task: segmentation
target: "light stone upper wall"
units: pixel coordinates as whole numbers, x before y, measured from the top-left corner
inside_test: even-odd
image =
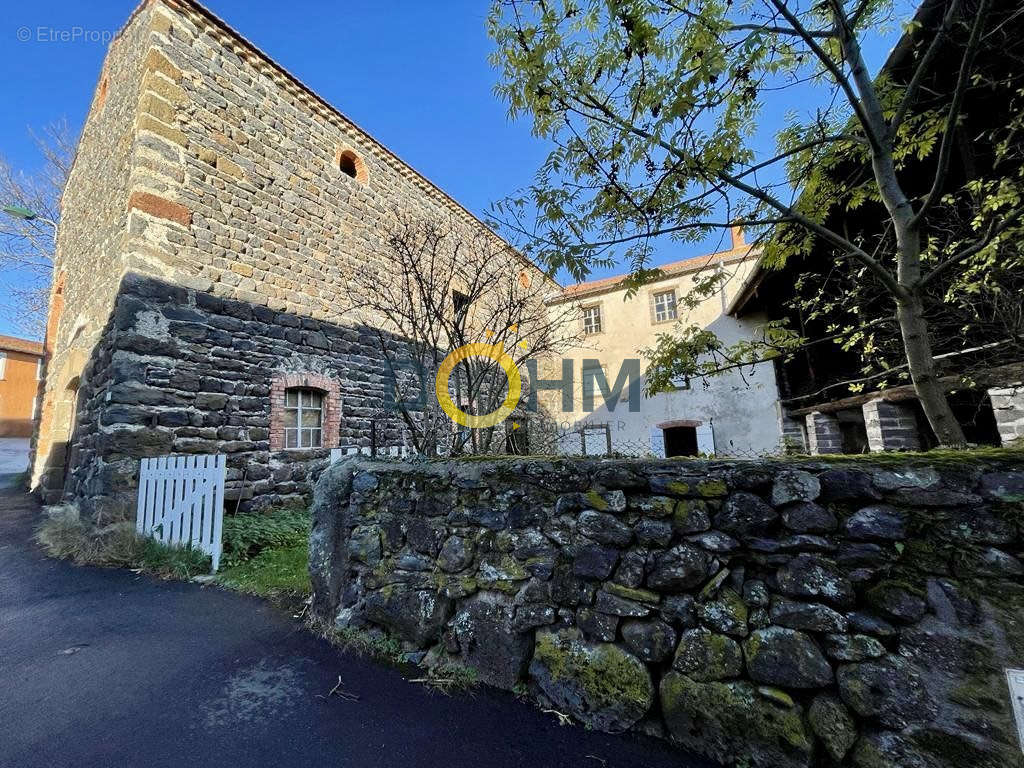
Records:
[[[46,381],[34,457],[33,483],[37,483],[48,464],[63,470],[63,443],[67,442],[76,405],[77,383],[82,377],[106,326],[126,264],[125,243],[133,169],[139,140],[135,126],[152,16],[151,8],[142,7],[110,45],[79,142],[69,179],[61,200],[61,220],[56,242],[53,290],[61,290],[61,297],[51,296],[51,316],[48,323]]]
[[[373,271],[386,281],[379,258],[387,222],[396,214],[435,218],[450,215],[469,238],[484,225],[400,160],[190,3],[167,0],[153,4],[152,67],[146,74],[140,106],[138,161],[133,169],[132,186],[182,208],[134,211],[131,222],[130,267],[217,295],[267,305],[271,308],[333,322],[346,320],[346,283],[353,272]],[[347,176],[338,168],[338,152],[353,150],[365,168],[365,182]],[[509,268],[541,272],[509,250]]]

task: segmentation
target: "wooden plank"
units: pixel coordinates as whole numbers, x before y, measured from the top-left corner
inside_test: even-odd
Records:
[[[199,537],[200,544],[204,552],[209,552],[213,544],[213,523],[212,506],[208,501],[210,490],[208,479],[208,473],[209,455],[204,455],[201,462],[202,478],[198,485],[197,508],[202,519]]]
[[[139,483],[137,498],[136,523],[136,532],[142,535],[145,531],[145,522],[148,481],[147,471],[149,459],[144,457],[140,462]]]
[[[218,454],[215,460],[215,471],[214,482],[209,490],[213,505],[212,513],[214,522],[213,539],[211,549],[212,569],[215,573],[218,569],[222,548],[223,506],[223,494],[226,472],[226,455]]]

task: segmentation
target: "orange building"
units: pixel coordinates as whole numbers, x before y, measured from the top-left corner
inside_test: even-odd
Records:
[[[37,397],[41,375],[44,349],[42,343],[0,335],[0,437],[30,437],[37,414]]]

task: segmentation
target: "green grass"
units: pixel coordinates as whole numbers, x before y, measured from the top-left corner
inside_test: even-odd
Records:
[[[307,597],[311,592],[308,564],[308,545],[304,539],[301,543],[279,548],[267,548],[254,557],[222,569],[218,575],[217,581],[223,585],[236,590],[277,600]]]
[[[479,683],[477,670],[452,662],[447,661],[428,668],[424,677],[416,678],[409,681],[423,684],[446,695],[456,691],[466,691],[476,687]]]

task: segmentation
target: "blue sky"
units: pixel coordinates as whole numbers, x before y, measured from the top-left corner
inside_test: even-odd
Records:
[[[528,122],[509,123],[505,107],[491,92],[497,76],[486,60],[491,48],[485,29],[487,0],[347,0],[342,3],[257,0],[205,0],[209,8],[389,148],[478,215],[486,211],[490,203],[529,183],[547,153],[545,143],[531,137]],[[0,151],[14,166],[31,170],[40,162],[28,131],[65,116],[76,131],[84,120],[107,46],[99,38],[120,28],[137,3],[127,0],[55,0],[45,3],[8,4],[0,30],[0,65],[4,74],[4,109],[0,124]],[[896,37],[890,34],[871,43],[868,51],[873,67],[881,63]],[[667,248],[660,261],[679,259],[708,250],[697,244]],[[5,319],[0,318],[0,334],[17,332]],[[0,306],[11,300],[0,286]],[[62,31],[77,38],[60,42]],[[787,106],[779,105],[779,117]]]

